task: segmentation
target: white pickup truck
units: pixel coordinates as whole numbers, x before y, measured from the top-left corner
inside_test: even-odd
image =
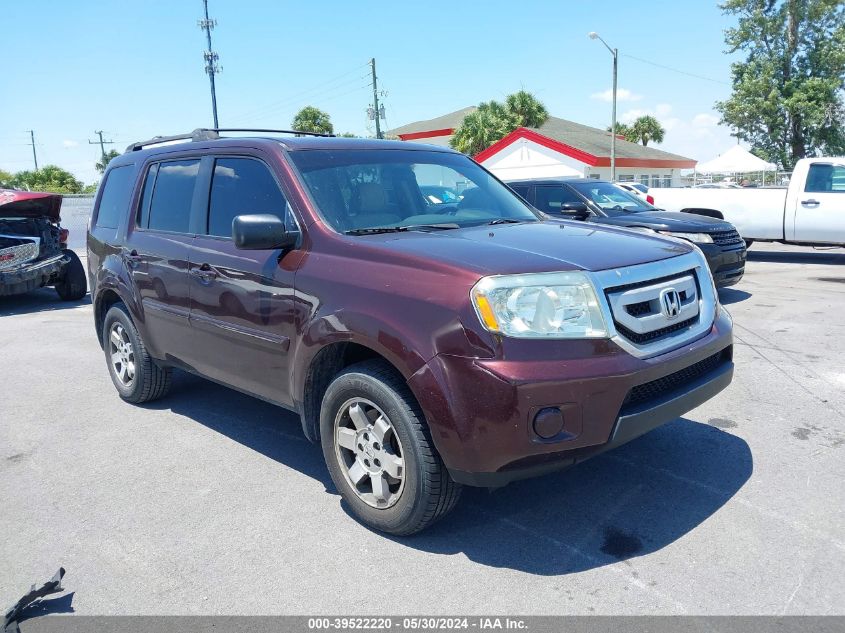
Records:
[[[652,188],[648,191],[655,199],[655,206],[672,211],[702,212],[709,215],[713,211],[719,211],[724,218],[733,224],[748,244],[756,240],[809,245],[845,245],[845,158],[811,158],[798,160],[787,188],[770,188],[707,189],[699,188]]]

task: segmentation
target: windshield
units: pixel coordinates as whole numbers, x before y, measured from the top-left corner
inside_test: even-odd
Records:
[[[324,219],[338,232],[365,232],[371,229],[396,229],[425,227],[445,229],[501,222],[539,221],[534,212],[507,188],[464,155],[443,152],[407,150],[327,150],[292,151],[289,156],[300,172]]]
[[[655,210],[652,206],[639,197],[613,184],[606,182],[596,181],[598,182],[575,182],[570,185],[597,206],[601,208],[606,215],[611,216]]]

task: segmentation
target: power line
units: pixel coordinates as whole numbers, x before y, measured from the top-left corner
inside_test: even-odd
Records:
[[[681,70],[648,60],[624,53],[620,53],[620,56],[626,57],[637,61],[680,74],[707,81],[723,85],[732,85],[731,83],[696,74]]]
[[[302,100],[318,98],[321,93],[329,93],[337,89],[368,78],[369,74],[363,75],[357,75],[358,67],[337,76],[329,80],[322,82],[300,92],[286,97],[277,101],[269,103],[241,114],[237,118],[247,118],[258,115],[263,116],[267,113],[281,109],[293,103],[301,102]],[[357,73],[355,77],[349,78],[353,73]],[[368,65],[364,63],[361,67]]]

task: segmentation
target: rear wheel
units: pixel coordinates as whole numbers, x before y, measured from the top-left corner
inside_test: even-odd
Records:
[[[321,440],[324,456],[333,482],[356,516],[370,527],[396,535],[408,535],[422,530],[449,512],[458,500],[462,487],[451,479],[432,443],[421,411],[401,377],[384,362],[367,361],[347,368],[334,379],[326,391],[321,408]]]
[[[163,396],[169,391],[171,378],[171,368],[159,366],[149,354],[123,303],[116,303],[108,311],[104,319],[103,334],[103,346],[111,379],[121,398],[132,403],[141,403],[154,400]]]
[[[87,282],[85,270],[78,256],[71,250],[65,250],[64,254],[70,259],[64,268],[61,280],[56,283],[54,287],[61,300],[66,301],[77,301],[83,298],[87,291]]]

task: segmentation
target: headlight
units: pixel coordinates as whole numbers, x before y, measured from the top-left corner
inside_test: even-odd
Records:
[[[692,233],[682,232],[660,231],[661,234],[669,236],[684,239],[696,243],[713,243],[712,237],[706,233]]]
[[[471,291],[471,299],[481,322],[489,331],[516,338],[599,338],[609,336],[593,285],[587,276],[578,272],[493,276],[480,279]]]

